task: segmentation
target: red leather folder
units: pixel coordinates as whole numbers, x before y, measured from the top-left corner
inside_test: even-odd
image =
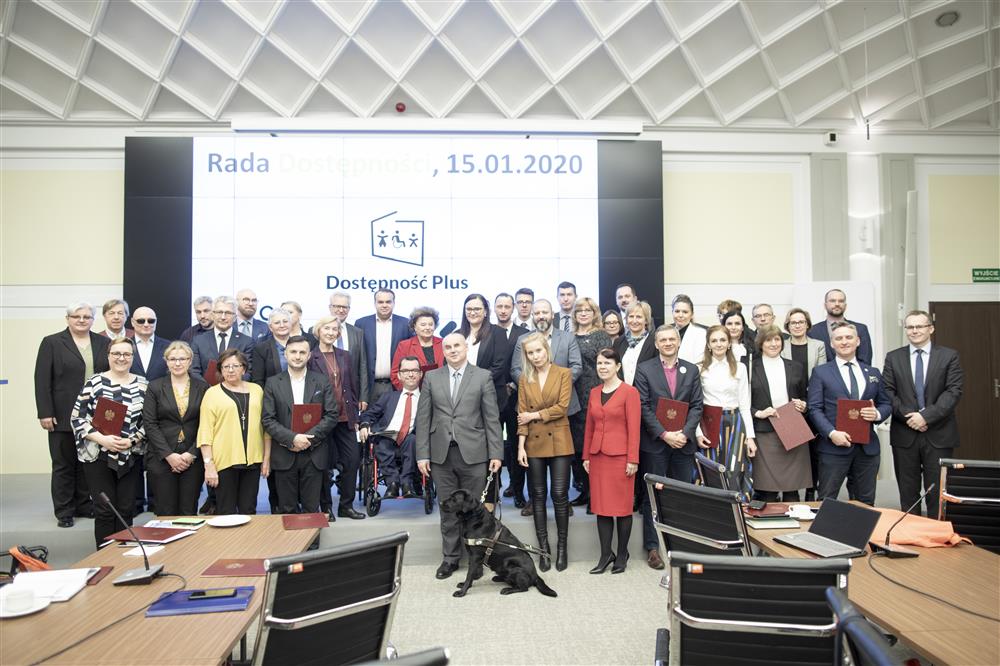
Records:
[[[264,568],[263,559],[219,559],[200,575],[204,577],[255,577],[264,576],[266,573]]]
[[[656,417],[660,424],[668,432],[682,431],[685,425],[689,407],[688,403],[660,397],[657,404]]]
[[[767,417],[785,449],[790,450],[808,442],[815,438],[807,422],[801,413],[796,410],[793,403],[789,402],[777,409],[777,416]]]
[[[176,537],[182,533],[189,532],[189,530],[172,528],[162,528],[137,526],[132,528],[137,538],[144,543],[163,543]],[[133,537],[128,530],[122,530],[107,537],[107,539],[112,539],[125,542],[133,541]]]
[[[305,514],[286,514],[282,516],[283,529],[288,530],[297,530],[304,529],[325,528],[329,526],[329,519],[327,515],[322,513],[309,513]]]
[[[207,383],[213,386],[219,384],[221,380],[219,376],[217,360],[214,359],[209,361],[208,365],[204,374],[204,378]]]
[[[103,397],[99,397],[97,402],[92,419],[92,426],[99,432],[104,435],[113,436],[121,436],[125,418],[127,413],[127,405]]]
[[[861,409],[875,406],[872,400],[859,400],[837,399],[837,412],[835,428],[850,435],[852,444],[868,444],[870,440],[871,424],[860,416]]]
[[[720,435],[723,412],[723,408],[719,406],[707,405],[703,405],[703,411],[701,423],[702,434],[710,441],[709,448],[718,448],[720,441]]]
[[[293,404],[291,430],[298,434],[306,434],[320,422],[322,415],[322,405],[315,403]]]

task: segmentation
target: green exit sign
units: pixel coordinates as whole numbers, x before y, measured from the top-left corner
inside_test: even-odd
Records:
[[[972,268],[972,282],[1000,282],[1000,268]]]

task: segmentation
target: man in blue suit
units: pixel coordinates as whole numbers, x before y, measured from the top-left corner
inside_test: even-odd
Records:
[[[254,291],[245,288],[237,292],[236,298],[238,313],[234,326],[235,330],[248,337],[255,343],[270,333],[268,326],[263,320],[255,318],[258,307],[258,297]]]
[[[151,308],[143,306],[135,309],[131,320],[135,334],[134,339],[136,350],[130,371],[134,374],[141,375],[150,381],[168,375],[168,370],[164,356],[164,352],[171,341],[155,336],[157,318],[155,312]]]
[[[393,314],[395,295],[391,289],[383,289],[375,292],[374,299],[376,314],[357,319],[355,325],[363,332],[367,362],[368,375],[367,379],[369,402],[373,403],[383,394],[392,390],[390,379],[392,359],[399,342],[414,335],[409,326],[409,320],[405,317]]]
[[[856,355],[859,361],[871,365],[873,357],[873,351],[870,335],[866,325],[846,319],[844,315],[846,311],[846,293],[839,289],[831,289],[825,294],[824,303],[827,314],[825,321],[819,322],[810,328],[807,335],[812,338],[823,342],[826,349],[826,357],[831,360],[836,356],[831,342],[833,329],[840,324],[845,323],[851,324],[855,327],[859,341],[859,345]]]
[[[859,359],[857,353],[860,343],[858,332],[854,324],[844,322],[833,329],[832,346],[836,355],[835,360],[814,368],[808,387],[809,414],[818,434],[819,477],[818,488],[819,499],[836,498],[845,479],[850,499],[874,505],[877,473],[880,461],[880,445],[874,427],[892,414],[892,405],[885,391],[882,377],[877,370]],[[837,406],[840,399],[870,400],[873,404],[860,410],[860,417],[869,423],[869,444],[853,444],[848,433],[836,429]]]
[[[416,440],[414,427],[420,395],[420,385],[422,377],[420,358],[407,356],[401,360],[398,372],[403,387],[401,391],[389,391],[381,396],[361,415],[359,435],[362,441],[366,443],[371,432],[394,431],[392,435],[379,436],[373,449],[386,485],[385,498],[400,497],[401,488],[404,497],[415,497],[415,485],[417,470],[414,449]],[[395,459],[397,448],[400,453],[400,463],[398,466]]]
[[[236,313],[236,302],[231,296],[221,296],[216,298],[213,304],[213,317],[215,324],[214,329],[196,335],[192,341],[193,359],[190,373],[203,380],[211,361],[217,360],[221,351],[234,348],[242,352],[247,357],[248,367],[244,378],[249,378],[250,374],[254,343],[251,338],[238,332],[233,323]],[[216,375],[221,382],[221,371]]]

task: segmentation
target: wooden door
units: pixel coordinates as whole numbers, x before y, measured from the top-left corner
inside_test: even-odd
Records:
[[[1000,460],[1000,302],[931,302],[928,307],[936,330],[931,342],[956,349],[959,353],[964,376],[963,394],[956,413],[960,432],[960,446],[955,452],[955,457],[967,459]]]

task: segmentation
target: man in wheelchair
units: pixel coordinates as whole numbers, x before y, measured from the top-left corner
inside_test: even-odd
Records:
[[[403,387],[401,391],[393,391],[383,394],[361,415],[359,432],[362,442],[367,442],[369,436],[375,436],[374,452],[379,464],[380,474],[386,485],[385,498],[399,497],[401,488],[403,496],[408,498],[417,497],[414,488],[417,470],[414,452],[415,438],[413,428],[420,396],[420,384],[422,376],[419,359],[414,356],[406,356],[401,360],[398,373]],[[395,459],[398,450],[400,463]]]

